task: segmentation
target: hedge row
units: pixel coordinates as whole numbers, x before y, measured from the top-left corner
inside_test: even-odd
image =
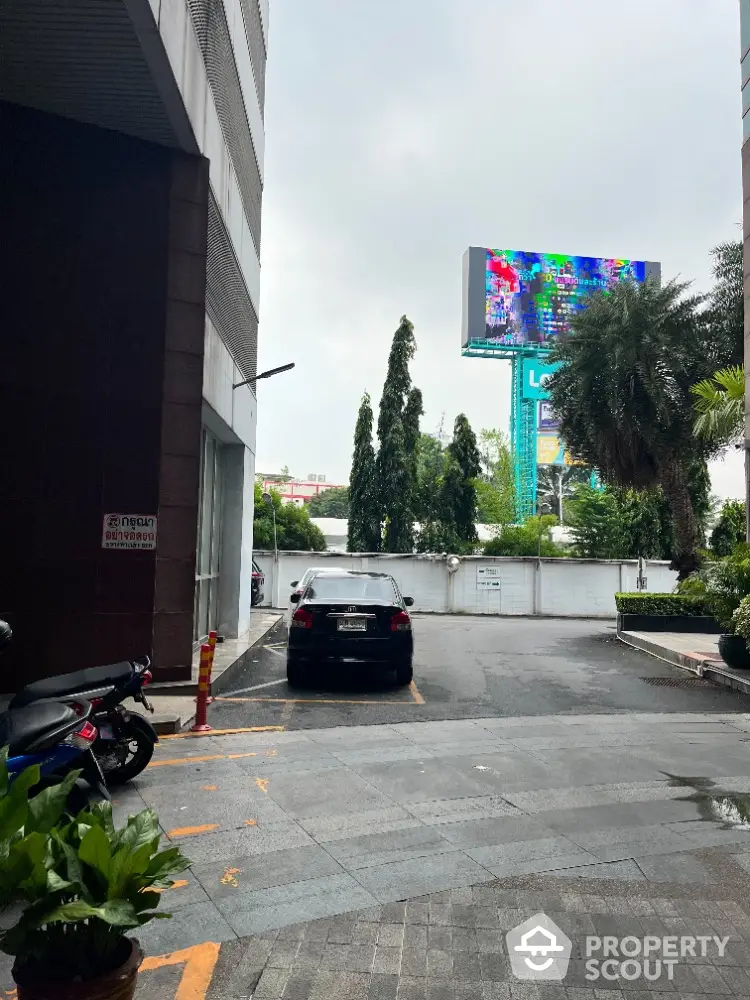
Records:
[[[617,611],[624,614],[666,616],[670,615],[679,616],[712,616],[706,597],[700,596],[676,594],[640,593],[617,593],[615,596]]]

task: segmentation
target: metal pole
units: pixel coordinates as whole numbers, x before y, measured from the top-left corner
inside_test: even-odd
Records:
[[[273,523],[274,533],[274,545],[275,559],[278,564],[278,562],[277,532],[275,513],[275,507],[272,506]]]
[[[564,522],[563,511],[563,487],[564,467],[560,467],[559,478],[559,518],[560,526],[562,526]]]

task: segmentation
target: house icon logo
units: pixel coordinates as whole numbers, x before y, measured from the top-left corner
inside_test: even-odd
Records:
[[[572,942],[562,930],[549,918],[543,913],[538,913],[507,933],[506,940],[511,968],[516,977],[523,980],[552,981],[561,981],[567,973],[572,950]]]

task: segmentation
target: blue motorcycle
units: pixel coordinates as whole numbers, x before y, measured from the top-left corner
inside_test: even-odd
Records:
[[[11,779],[29,766],[38,765],[41,773],[40,787],[48,787],[59,782],[71,771],[78,769],[81,773],[70,795],[69,806],[71,812],[76,813],[94,800],[109,800],[102,772],[92,750],[98,736],[98,731],[91,721],[92,707],[89,702],[80,702],[75,708],[61,703],[45,702],[12,709],[0,714],[0,747],[8,746],[7,768]],[[0,652],[7,646],[10,637],[0,632]]]

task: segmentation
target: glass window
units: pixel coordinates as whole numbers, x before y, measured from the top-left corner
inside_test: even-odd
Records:
[[[202,434],[198,529],[196,560],[196,591],[194,609],[194,640],[199,641],[218,625],[218,605],[222,518],[223,483],[222,444],[211,432],[204,428]]]
[[[306,599],[337,600],[371,600],[392,603],[397,598],[392,581],[389,577],[367,576],[353,576],[341,577],[329,575],[321,575],[314,578],[309,586],[305,595]]]

